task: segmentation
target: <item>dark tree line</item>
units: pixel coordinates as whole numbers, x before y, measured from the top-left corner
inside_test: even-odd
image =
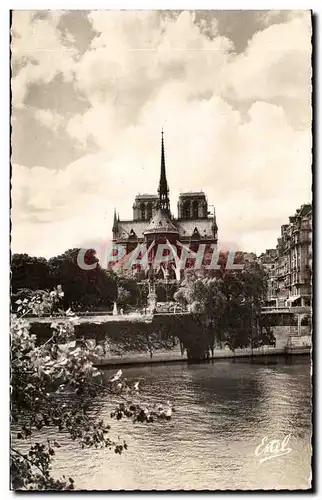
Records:
[[[145,274],[134,276],[130,273],[119,275],[110,270],[103,269],[100,265],[96,256],[95,250],[88,250],[84,256],[85,265],[96,264],[95,270],[81,269],[77,262],[79,248],[74,248],[48,260],[42,257],[34,257],[27,254],[13,254],[11,261],[11,284],[12,306],[14,311],[16,307],[16,301],[30,299],[36,291],[52,290],[60,284],[64,293],[63,306],[75,310],[101,310],[111,309],[115,301],[125,312],[130,308],[147,306],[148,287]],[[172,299],[177,286],[173,284],[164,285],[160,282],[156,285],[158,300],[163,301]],[[143,277],[145,281],[139,281]]]
[[[95,269],[87,270],[83,269],[77,264],[78,248],[68,250],[61,255],[48,259],[30,256],[26,254],[13,254],[11,261],[11,281],[12,303],[13,307],[18,299],[29,297],[36,291],[43,290],[51,290],[61,284],[64,293],[63,302],[63,307],[73,309],[110,308],[117,297],[117,279],[115,274],[102,268],[99,264],[94,250],[87,250],[83,261],[88,265],[97,263]]]

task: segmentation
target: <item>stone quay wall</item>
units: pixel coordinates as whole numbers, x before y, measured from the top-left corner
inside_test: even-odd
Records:
[[[153,316],[130,316],[81,318],[75,327],[76,341],[83,338],[93,341],[96,345],[100,345],[102,353],[97,363],[100,367],[105,365],[183,361],[187,360],[186,350],[183,352],[178,337],[173,334],[179,326],[182,330],[189,328],[189,322],[191,318],[184,314],[174,315],[162,314]],[[238,357],[259,356],[285,353],[286,346],[290,337],[299,336],[298,326],[292,325],[290,326],[273,326],[272,328],[276,341],[275,347],[267,346],[251,349],[250,347],[233,351],[226,347],[214,349],[214,357],[216,359]],[[51,323],[59,320],[59,318],[53,319],[44,318],[40,320],[30,319],[31,332],[36,334],[40,344],[51,336]],[[161,341],[152,347],[149,343],[150,334],[156,332]],[[309,326],[301,326],[300,336],[310,336]]]

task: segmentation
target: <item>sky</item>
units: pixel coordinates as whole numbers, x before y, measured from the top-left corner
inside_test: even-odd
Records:
[[[12,252],[47,257],[57,255],[70,248],[91,246],[111,239],[114,206],[122,219],[131,219],[134,198],[137,193],[156,193],[160,172],[160,144],[162,126],[164,131],[166,162],[172,212],[176,215],[177,198],[180,192],[202,190],[206,192],[211,210],[216,209],[219,247],[236,246],[245,251],[260,253],[275,246],[281,227],[301,204],[311,202],[311,21],[309,11],[13,11],[11,32],[12,160]]]

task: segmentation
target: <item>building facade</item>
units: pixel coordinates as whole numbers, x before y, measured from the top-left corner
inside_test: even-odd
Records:
[[[130,221],[122,219],[114,213],[113,234],[113,242],[123,246],[128,254],[139,244],[146,243],[147,247],[153,243],[166,243],[167,241],[176,246],[178,242],[194,250],[202,243],[210,247],[218,242],[218,230],[215,212],[210,213],[206,194],[202,191],[181,193],[177,205],[177,217],[173,216],[170,208],[169,191],[166,175],[165,153],[164,140],[162,131],[161,144],[161,158],[160,179],[157,194],[140,194],[136,195],[133,206],[133,217]],[[177,247],[178,255],[181,247]]]
[[[258,258],[266,268],[268,272],[268,283],[267,306],[285,307],[300,306],[311,306],[312,288],[312,204],[305,204],[295,211],[294,215],[289,217],[289,223],[281,226],[281,235],[278,239],[276,249],[269,249]]]

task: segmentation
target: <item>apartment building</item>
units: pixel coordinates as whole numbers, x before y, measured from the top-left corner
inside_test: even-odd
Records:
[[[281,226],[281,235],[278,239],[276,249],[269,249],[258,258],[267,270],[268,278],[267,306],[285,307],[304,306],[310,306],[312,295],[312,206],[311,204],[305,204],[295,211],[294,215],[289,217],[289,223]]]

